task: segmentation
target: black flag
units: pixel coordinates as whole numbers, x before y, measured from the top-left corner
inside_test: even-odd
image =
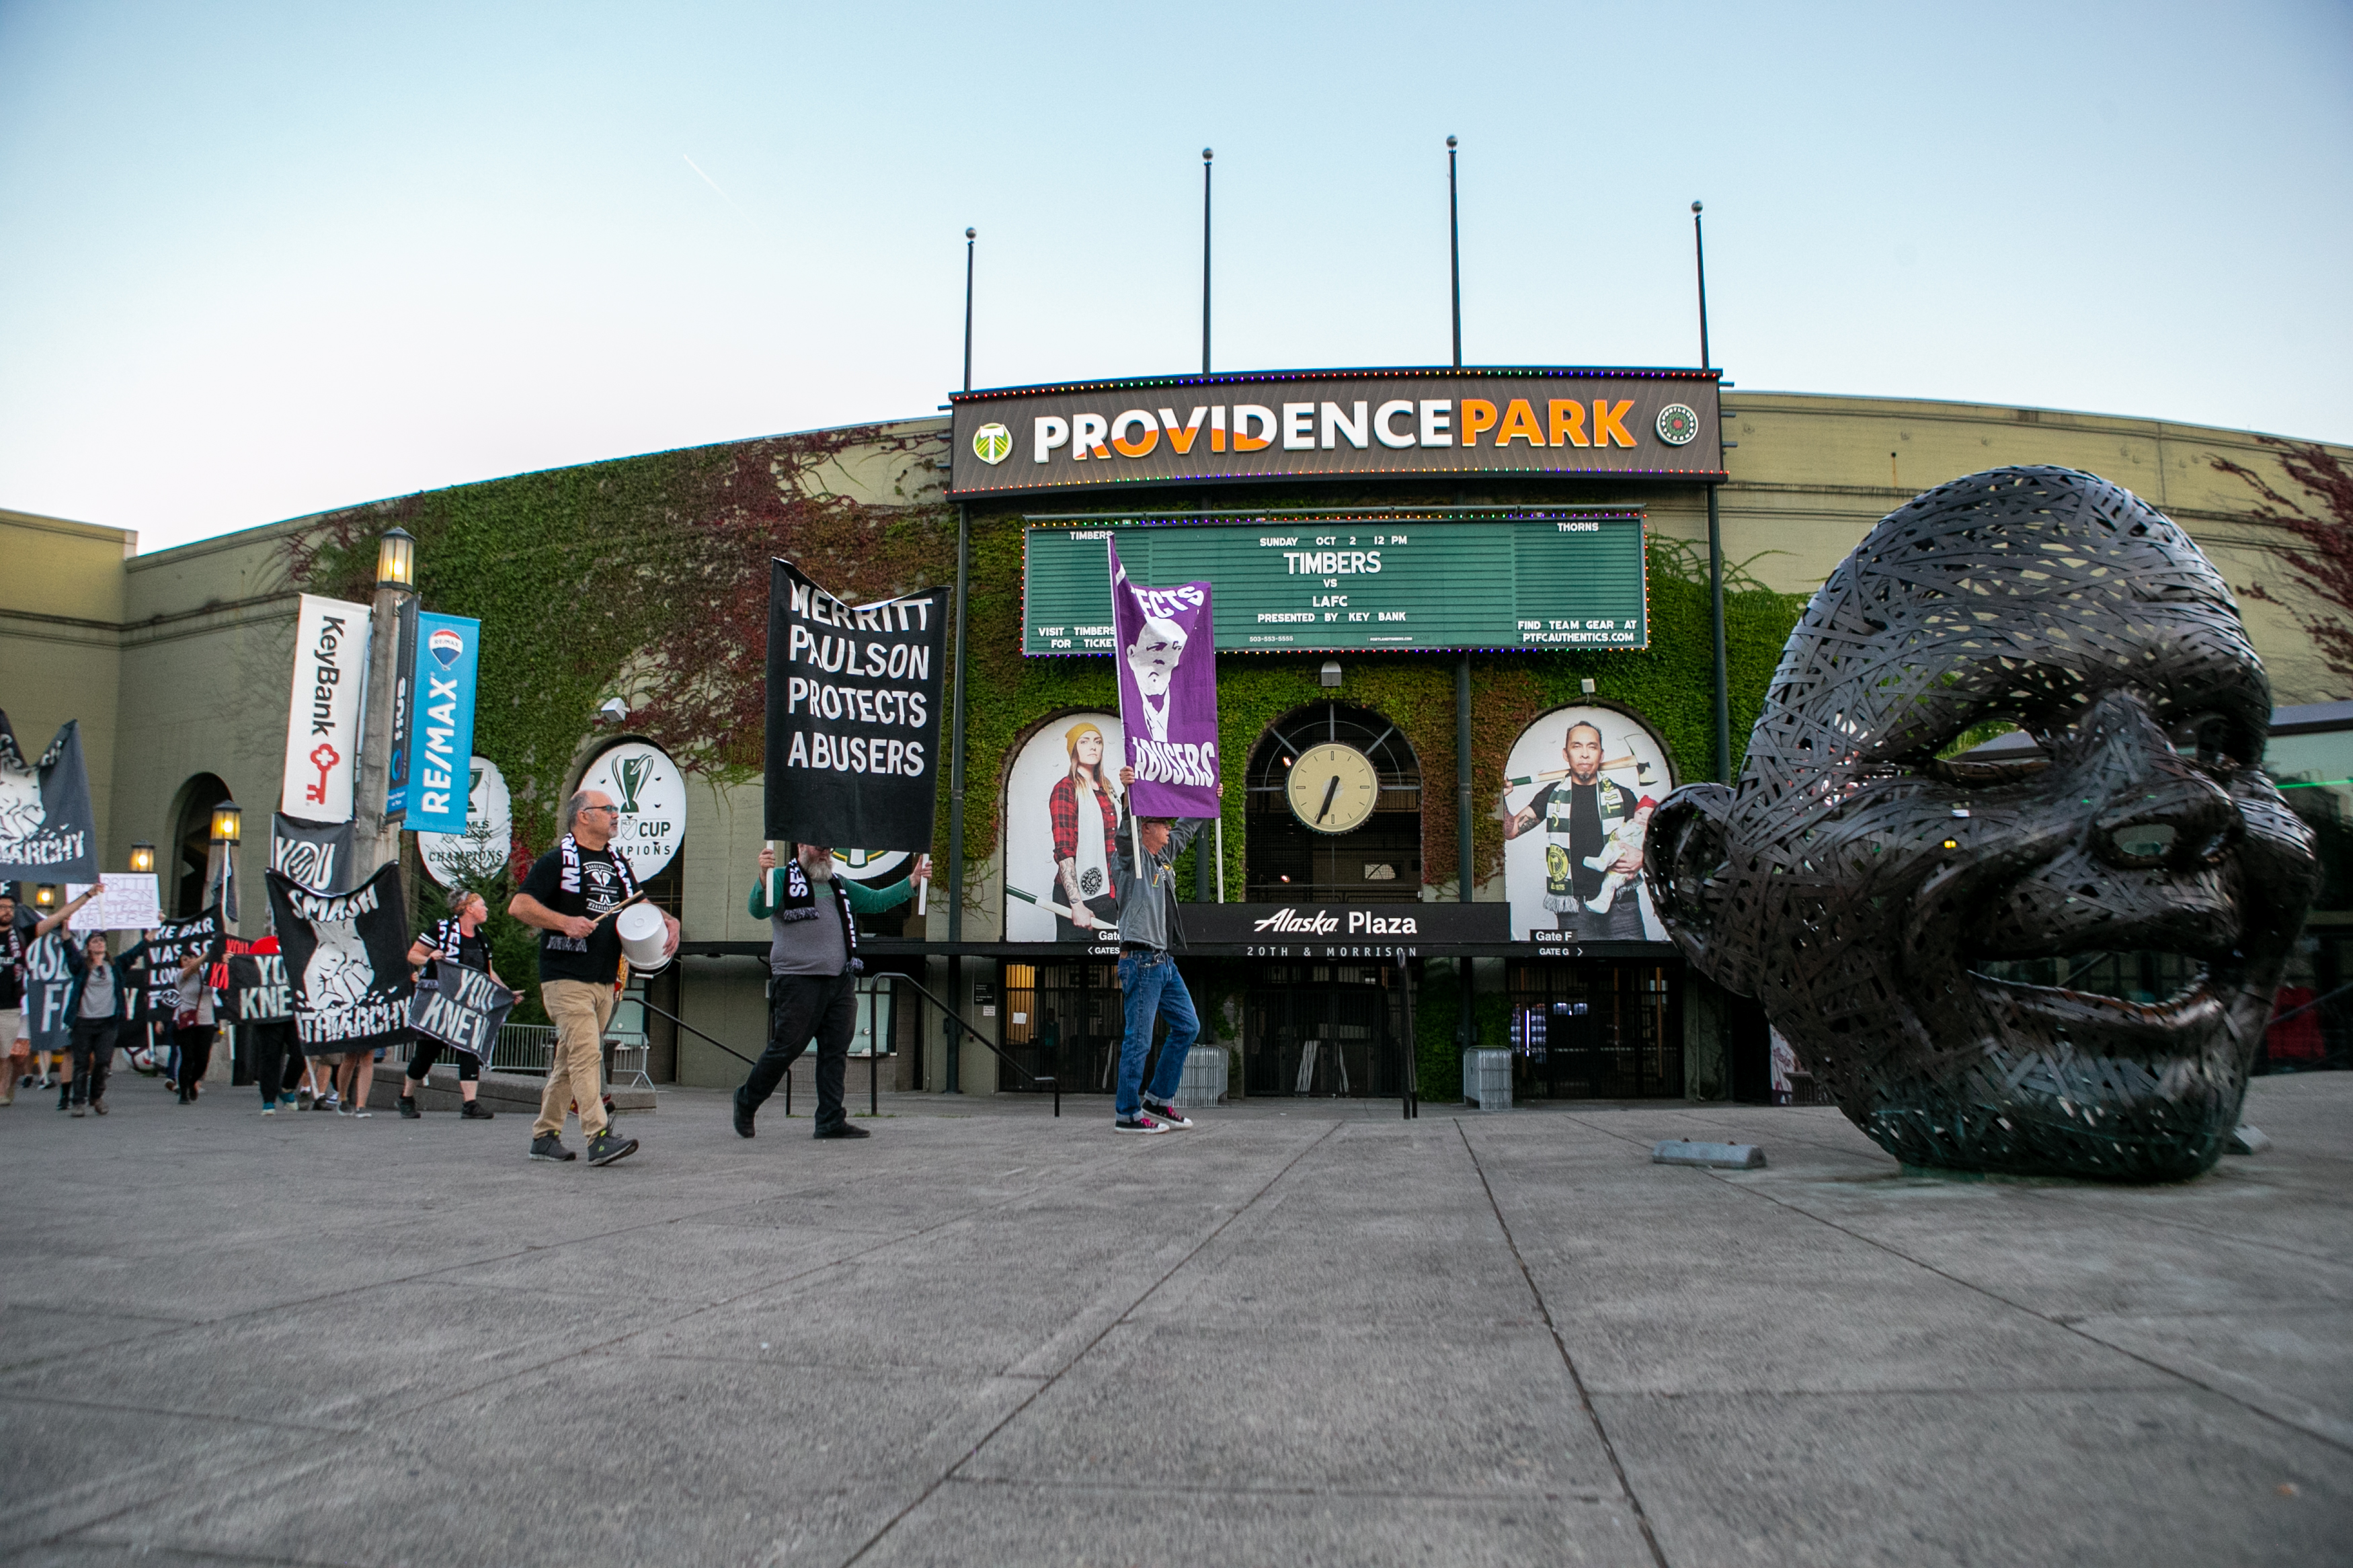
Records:
[[[229,955],[226,962],[227,985],[222,996],[226,1006],[221,1016],[228,1022],[238,1025],[281,1021],[294,1016],[293,996],[283,953],[245,953]]]
[[[307,891],[338,895],[352,891],[354,859],[354,823],[319,824],[273,812],[269,849],[269,868],[281,873]]]
[[[767,658],[765,835],[768,838],[874,851],[923,851],[931,842],[938,778],[945,618],[944,589],[854,607],[827,593],[788,562],[773,561]]]
[[[310,893],[276,870],[267,874],[273,915],[293,993],[299,1042],[308,1056],[336,1056],[393,1043],[406,1031],[413,983],[406,955],[409,944],[397,863],[387,865],[352,893],[336,897]]]
[[[132,991],[128,1019],[142,1024],[169,1023],[181,1006],[179,989],[182,956],[193,951],[206,957],[207,964],[223,945],[225,928],[222,910],[217,901],[192,919],[165,922],[151,930],[146,938],[120,955],[119,963],[128,971]]]
[[[5,711],[0,711],[0,880],[95,882],[99,878],[94,817],[77,721],[68,721],[36,763],[25,761]]]

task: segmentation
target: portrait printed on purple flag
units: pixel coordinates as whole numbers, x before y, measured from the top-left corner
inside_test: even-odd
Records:
[[[1219,772],[1211,584],[1203,580],[1160,590],[1134,584],[1121,565],[1115,542],[1107,542],[1126,766],[1134,768],[1133,809],[1145,816],[1208,817],[1218,816]]]

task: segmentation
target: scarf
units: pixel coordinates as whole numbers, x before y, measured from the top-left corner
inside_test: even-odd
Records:
[[[799,862],[797,845],[793,858],[786,865],[785,892],[772,911],[772,919],[787,925],[817,917],[815,885]],[[858,931],[842,879],[838,874],[828,880],[845,935],[849,973],[862,973],[862,962],[858,958]]]
[[[561,858],[560,888],[566,894],[578,895],[581,891],[581,851],[573,835],[567,833],[561,838],[558,848]],[[606,852],[615,869],[624,900],[635,897],[638,890],[625,856],[608,845]]]

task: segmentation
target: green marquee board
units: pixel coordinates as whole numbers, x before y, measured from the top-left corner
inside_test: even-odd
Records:
[[[1158,588],[1201,579],[1213,583],[1218,649],[1244,652],[1647,647],[1649,635],[1641,514],[1534,511],[1474,520],[1394,515],[1271,516],[1242,521],[1031,523],[1026,528],[1024,653],[1039,657],[1107,655],[1114,651],[1105,542],[1114,538],[1131,580]]]

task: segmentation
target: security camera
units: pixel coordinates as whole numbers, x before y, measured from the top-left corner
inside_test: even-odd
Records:
[[[629,712],[628,705],[621,699],[616,697],[606,700],[597,710],[600,721],[617,725],[626,721]]]

